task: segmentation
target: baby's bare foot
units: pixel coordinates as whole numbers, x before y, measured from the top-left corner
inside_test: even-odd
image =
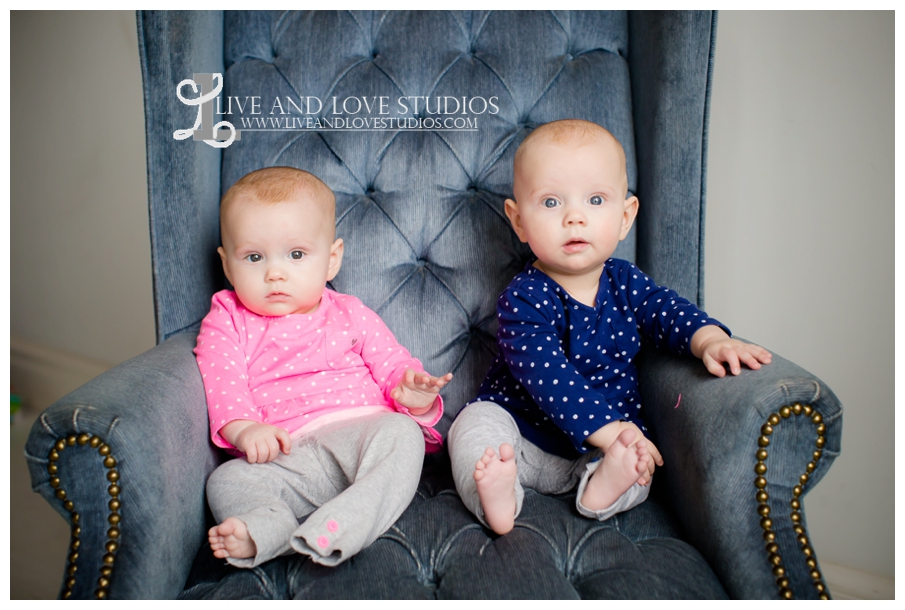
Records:
[[[254,557],[256,553],[256,544],[249,534],[245,523],[236,517],[229,517],[217,526],[212,527],[209,531],[209,542],[215,557],[220,558],[232,557],[237,559]]]
[[[517,474],[517,468],[514,456],[514,450],[511,445],[504,443],[499,447],[499,458],[492,448],[487,448],[484,454],[476,464],[474,475],[478,493],[487,523],[494,532],[501,535],[507,533],[513,528],[516,508],[515,485]]]
[[[640,440],[635,446],[630,446],[636,435],[634,430],[624,430],[606,452],[601,463],[588,481],[581,503],[590,510],[601,510],[610,506],[635,483],[646,478],[648,449],[644,440]]]

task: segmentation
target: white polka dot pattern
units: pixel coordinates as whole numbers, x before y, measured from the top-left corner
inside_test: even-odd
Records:
[[[483,383],[475,401],[490,400],[506,408],[515,418],[523,435],[544,450],[566,457],[587,451],[583,440],[608,423],[620,420],[632,421],[645,430],[640,414],[641,405],[634,359],[641,348],[642,337],[654,345],[681,354],[688,353],[692,335],[704,325],[717,324],[729,333],[728,329],[670,289],[659,286],[633,264],[619,259],[609,259],[604,267],[595,306],[590,307],[572,298],[559,284],[529,263],[523,272],[516,276],[497,301],[499,328],[497,339],[500,351]]]
[[[213,295],[211,310],[202,322],[195,351],[207,398],[212,437],[215,444],[228,449],[234,449],[218,432],[225,424],[236,419],[247,419],[282,427],[291,433],[323,415],[357,407],[380,406],[409,413],[389,396],[408,368],[423,372],[422,364],[399,344],[379,316],[354,297],[326,289],[320,305],[314,313],[269,317],[255,314],[244,307],[233,291],[223,290]],[[433,439],[440,439],[432,428],[443,414],[441,399],[429,420],[415,419]]]

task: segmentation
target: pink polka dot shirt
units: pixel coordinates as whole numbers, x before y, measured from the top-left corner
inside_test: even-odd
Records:
[[[213,295],[211,310],[202,322],[195,351],[204,386],[209,412],[212,440],[218,446],[235,452],[235,448],[218,433],[224,425],[236,419],[251,420],[284,428],[291,434],[321,418],[332,420],[340,412],[356,409],[371,412],[376,407],[409,415],[423,428],[427,451],[440,449],[441,435],[433,428],[442,416],[443,406],[440,396],[427,413],[416,417],[389,396],[408,368],[422,373],[422,364],[399,344],[379,316],[354,297],[325,289],[320,305],[312,314],[294,314],[276,317],[261,316],[246,309],[233,291],[223,290]]]

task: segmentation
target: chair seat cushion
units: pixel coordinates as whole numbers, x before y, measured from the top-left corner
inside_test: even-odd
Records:
[[[653,487],[648,501],[605,522],[598,522],[581,517],[576,510],[574,493],[547,497],[527,489],[523,509],[512,532],[502,537],[481,526],[463,505],[454,489],[446,453],[426,457],[423,479],[414,500],[396,524],[369,547],[336,568],[324,567],[296,554],[284,556],[251,570],[236,569],[214,558],[206,544],[200,551],[181,599],[455,599],[724,599],[728,597],[709,565],[695,549],[679,538],[679,530]]]

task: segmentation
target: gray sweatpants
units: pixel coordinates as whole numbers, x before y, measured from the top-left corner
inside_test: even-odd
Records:
[[[508,443],[514,448],[518,476],[515,484],[517,517],[522,508],[525,486],[543,494],[558,494],[568,492],[578,486],[576,505],[578,512],[584,516],[602,521],[642,503],[648,497],[649,487],[636,483],[610,506],[600,510],[591,510],[581,503],[588,480],[600,463],[601,452],[597,450],[589,452],[574,460],[563,458],[546,452],[522,437],[515,420],[506,410],[492,402],[479,402],[468,405],[458,414],[449,431],[447,444],[451,459],[453,476],[459,494],[467,508],[486,526],[486,522],[474,479],[475,465],[489,446],[498,454],[501,443]]]
[[[414,497],[423,465],[424,437],[417,423],[405,415],[389,412],[328,424],[294,440],[289,455],[282,453],[269,463],[249,464],[244,457],[231,460],[219,466],[209,478],[206,486],[208,502],[218,524],[231,515],[243,521],[256,545],[257,556],[245,559],[227,558],[232,565],[249,568],[294,550],[311,557],[314,562],[330,566],[339,564],[370,544],[396,521]]]

